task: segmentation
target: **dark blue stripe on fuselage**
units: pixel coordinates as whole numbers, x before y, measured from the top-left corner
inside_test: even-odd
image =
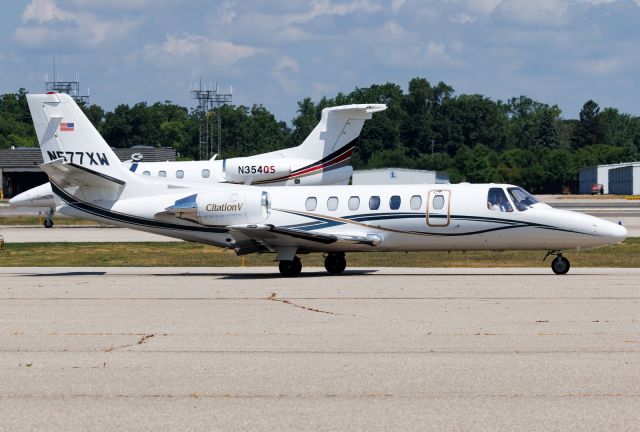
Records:
[[[133,216],[113,211],[91,204],[81,201],[67,193],[58,187],[52,181],[52,191],[70,206],[78,210],[106,219],[123,223],[147,227],[151,228],[166,229],[207,233],[225,233],[229,231],[225,228],[216,227],[194,226],[183,225],[151,219]]]
[[[597,234],[585,233],[573,230],[569,230],[553,226],[525,221],[521,221],[491,217],[459,215],[450,215],[451,220],[461,220],[501,224],[502,226],[460,233],[456,233],[437,231],[402,231],[403,233],[410,234],[436,236],[449,236],[453,237],[480,234],[496,231],[518,228],[531,228],[542,229],[593,236]],[[318,229],[322,229],[334,226],[345,225],[350,221],[362,223],[363,222],[381,221],[399,219],[418,219],[425,220],[426,214],[422,212],[418,213],[366,213],[341,217],[345,222],[333,219],[323,218],[317,215],[312,215],[302,212],[287,210],[279,210],[284,212],[314,219],[317,221],[288,226],[286,227],[301,229],[307,231]],[[376,226],[375,229],[398,231],[396,229]],[[430,215],[430,218],[446,218],[448,215]]]

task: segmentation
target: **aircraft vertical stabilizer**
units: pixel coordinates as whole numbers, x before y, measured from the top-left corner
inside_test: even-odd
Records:
[[[128,177],[128,173],[119,159],[75,102],[69,95],[61,93],[51,93],[47,94],[28,94],[27,99],[34,125],[45,163],[56,160],[60,160],[101,174],[108,177],[123,180]]]
[[[282,157],[306,159],[321,161],[325,159],[334,157],[353,148],[357,139],[361,132],[365,121],[371,119],[373,113],[383,111],[388,107],[384,104],[354,104],[325,108],[323,109],[320,121],[300,146],[261,155],[263,157],[278,155]]]

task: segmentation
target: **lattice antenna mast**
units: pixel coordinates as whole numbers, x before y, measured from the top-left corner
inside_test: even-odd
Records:
[[[62,75],[56,77],[56,71],[55,58],[54,56],[53,65],[53,81],[49,80],[48,74],[45,74],[45,91],[48,92],[65,93],[71,96],[78,105],[83,106],[87,104],[89,99],[89,95],[82,95],[80,92],[79,73],[76,73],[76,77],[75,81],[64,81]]]
[[[216,87],[214,95],[212,102],[212,109],[214,104],[216,105],[217,119],[217,134],[218,132],[217,141],[217,154],[221,154],[221,144],[222,140],[221,133],[221,112],[220,107],[224,104],[230,104],[232,101],[232,88],[230,88],[229,93],[224,94],[219,92],[217,84],[216,82]]]
[[[197,110],[200,116],[199,135],[200,156],[200,160],[206,160],[210,159],[209,119],[209,113],[213,98],[213,91],[204,89],[202,87],[202,82],[200,81],[199,88],[191,91],[192,98],[197,100],[198,102]]]
[[[200,80],[199,88],[191,91],[192,99],[198,100],[198,105],[197,110],[200,117],[199,133],[200,155],[200,160],[209,160],[213,155],[213,140],[210,133],[209,113],[215,106],[217,114],[217,154],[220,155],[221,151],[222,138],[221,133],[221,116],[220,107],[224,104],[232,102],[232,90],[227,94],[219,93],[217,83],[214,89],[208,90],[202,87],[202,81]]]

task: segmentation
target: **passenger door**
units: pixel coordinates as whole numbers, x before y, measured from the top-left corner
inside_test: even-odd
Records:
[[[428,195],[427,206],[427,226],[440,227],[448,226],[450,222],[450,190],[431,190]]]

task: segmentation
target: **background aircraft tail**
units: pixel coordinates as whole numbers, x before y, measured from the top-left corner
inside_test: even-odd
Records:
[[[46,94],[27,94],[27,100],[45,164],[55,160],[63,160],[82,169],[87,169],[113,179],[118,179],[123,181],[128,177],[128,173],[121,163],[119,159],[86,116],[70,96],[62,93],[50,93]]]
[[[354,104],[331,107],[323,109],[320,121],[305,140],[299,146],[265,154],[259,155],[261,158],[270,156],[291,158],[308,159],[319,161],[328,160],[341,154],[352,150],[366,120],[371,119],[373,113],[385,110],[387,108],[385,104]]]

